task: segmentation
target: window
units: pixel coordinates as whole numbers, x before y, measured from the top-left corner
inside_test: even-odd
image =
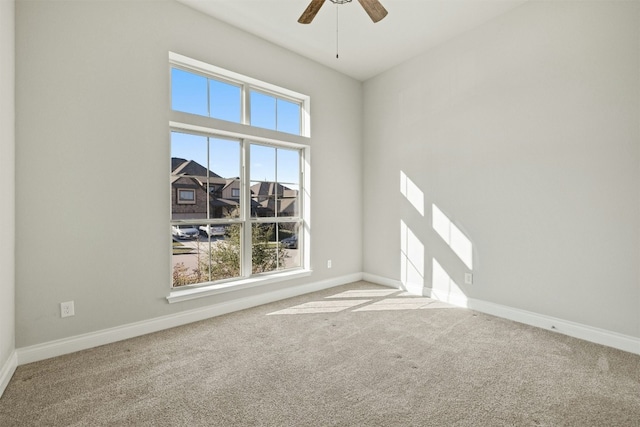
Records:
[[[171,110],[238,123],[246,124],[253,127],[267,129],[289,134],[309,136],[308,114],[309,110],[309,97],[197,61],[172,53],[171,70]]]
[[[177,203],[182,204],[195,204],[195,190],[187,189],[183,189],[177,188],[178,194],[178,198]]]
[[[213,78],[208,78],[198,74],[177,68],[172,68],[172,109],[178,111],[201,115],[238,123],[241,121],[241,86]]]
[[[251,91],[250,95],[251,115],[251,125],[254,126],[294,134],[300,134],[300,104],[257,91]]]
[[[172,241],[172,288],[227,286],[235,281],[243,282],[275,273],[307,269],[309,264],[304,242],[308,242],[308,196],[303,197],[308,165],[309,148],[304,137],[308,135],[308,97],[171,53],[171,118],[171,163],[170,184],[172,195],[171,219]],[[273,130],[278,137],[264,137],[258,128]],[[246,124],[245,133],[224,122]]]
[[[273,260],[272,264],[254,263],[253,268],[254,273],[300,267],[300,259],[297,252],[297,248],[287,246],[287,239],[297,239],[302,222],[299,215],[300,197],[300,150],[255,144],[249,144],[250,163],[249,167],[250,175],[252,242],[254,254],[260,251],[261,256],[266,256]],[[268,241],[280,242],[275,245],[264,245]]]

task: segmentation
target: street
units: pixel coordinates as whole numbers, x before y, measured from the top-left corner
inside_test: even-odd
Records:
[[[177,240],[183,246],[179,247],[174,247],[174,253],[172,256],[172,269],[179,263],[183,263],[188,270],[190,272],[197,268],[198,262],[198,257],[205,259],[208,249],[208,239],[202,236],[197,240]],[[300,266],[299,253],[299,249],[284,249],[284,265],[281,269],[295,268]],[[224,242],[224,239],[212,237],[211,242],[212,245],[218,244]],[[192,253],[176,253],[178,248],[183,249],[192,249]]]

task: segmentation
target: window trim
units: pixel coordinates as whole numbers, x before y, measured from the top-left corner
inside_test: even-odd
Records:
[[[309,277],[313,271],[306,269],[300,270],[289,270],[267,275],[259,275],[251,278],[232,281],[218,284],[199,287],[181,288],[174,288],[166,298],[169,303],[174,303],[236,291],[274,283],[278,283],[287,280]]]

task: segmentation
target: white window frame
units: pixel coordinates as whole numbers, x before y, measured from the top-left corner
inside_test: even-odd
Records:
[[[170,131],[193,133],[206,136],[238,139],[242,141],[241,185],[240,192],[242,211],[238,221],[249,231],[253,224],[263,222],[299,222],[298,238],[299,242],[298,247],[301,252],[300,268],[251,275],[251,232],[244,230],[242,265],[245,276],[222,281],[172,288],[166,299],[171,303],[267,284],[311,275],[310,262],[310,149],[309,143],[310,129],[310,97],[302,94],[267,83],[171,52],[169,52],[169,75],[171,68],[178,68],[199,73],[207,77],[239,84],[242,88],[242,123],[238,123],[172,110],[169,103]],[[300,150],[300,180],[299,203],[300,215],[296,217],[281,217],[276,221],[272,218],[251,218],[250,208],[251,204],[248,146],[252,143]],[[301,107],[300,136],[262,128],[252,127],[249,123],[249,94],[251,90],[267,93],[279,98],[298,103]]]

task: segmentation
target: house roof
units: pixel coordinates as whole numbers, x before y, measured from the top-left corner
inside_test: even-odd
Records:
[[[235,207],[239,206],[239,202],[236,200],[227,199],[219,198],[211,198],[210,201],[210,205],[214,207]]]
[[[202,188],[202,184],[199,180],[194,177],[179,175],[172,175],[171,178],[171,184],[180,184],[181,186],[192,187],[197,187]]]
[[[185,175],[194,176],[206,177],[209,171],[209,177],[222,178],[218,175],[210,170],[208,171],[207,168],[192,160],[187,160],[185,159],[172,157],[171,161],[172,163],[172,174],[178,175],[179,174]]]
[[[226,179],[226,182],[223,188],[224,189],[226,189],[230,187],[234,187],[236,183],[238,184],[237,186],[239,189],[239,178],[229,178],[231,179]]]
[[[261,182],[256,184],[255,184],[250,187],[253,194],[258,196],[268,196],[277,195],[282,196],[286,194],[286,192],[293,191],[287,187],[273,182]],[[296,197],[294,195],[289,197]]]

